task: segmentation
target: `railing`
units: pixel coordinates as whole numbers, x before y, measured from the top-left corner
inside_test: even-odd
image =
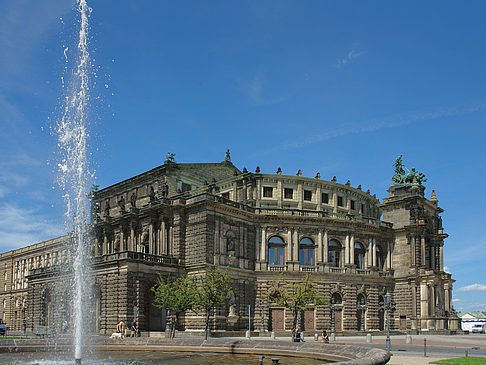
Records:
[[[269,265],[268,268],[269,271],[286,271],[286,266],[278,265]]]
[[[125,251],[117,253],[95,257],[94,259],[94,263],[108,262],[122,260],[135,260],[140,261],[157,264],[177,264],[178,262],[177,258],[171,256],[165,255],[154,255],[140,252]]]
[[[346,269],[347,268],[341,267],[329,267],[329,272],[332,273],[345,273]]]
[[[312,266],[301,266],[300,269],[300,271],[305,272],[312,272],[316,271],[316,267]]]

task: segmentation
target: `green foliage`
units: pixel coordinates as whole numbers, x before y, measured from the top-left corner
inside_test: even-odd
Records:
[[[176,328],[180,314],[188,310],[192,310],[196,304],[196,298],[197,288],[195,279],[192,277],[181,277],[171,281],[170,279],[164,280],[160,274],[156,284],[150,289],[154,292],[155,298],[153,304],[158,308],[171,311],[172,316],[170,332],[170,338],[174,338]]]
[[[193,308],[195,304],[196,294],[197,290],[194,278],[190,277],[181,277],[171,282],[169,278],[165,281],[160,275],[152,290],[155,295],[155,299],[153,305],[159,308],[169,310],[175,313],[181,313]]]
[[[433,362],[429,362],[432,364],[441,364],[462,365],[486,365],[486,358],[482,357],[460,357],[462,358],[457,358],[441,360]]]
[[[269,302],[276,306],[283,306],[289,309],[294,314],[293,327],[293,334],[297,325],[297,320],[299,312],[308,309],[316,307],[321,307],[326,303],[323,299],[318,297],[315,282],[308,273],[302,281],[289,281],[284,279],[283,273],[270,282],[270,288],[267,294]]]
[[[198,283],[198,289],[196,293],[196,307],[203,309],[206,313],[205,319],[206,325],[206,330],[205,338],[207,339],[209,331],[209,321],[211,312],[217,307],[226,305],[231,297],[232,293],[231,279],[227,273],[223,272],[216,268],[212,268],[209,272],[199,278]]]

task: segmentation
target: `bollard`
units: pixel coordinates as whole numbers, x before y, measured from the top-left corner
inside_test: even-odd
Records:
[[[271,339],[275,339],[276,337],[275,338],[275,333],[273,330],[271,333]]]
[[[369,332],[366,336],[366,341],[367,343],[371,343],[372,341],[372,336]]]
[[[318,341],[318,335],[316,332],[314,336],[314,341]]]
[[[328,337],[330,337],[330,341],[335,341],[335,334],[334,333],[330,333],[332,334]]]
[[[272,358],[272,364],[278,364],[280,359],[281,358]]]
[[[259,365],[263,365],[263,361],[264,357],[262,354],[259,358]]]
[[[426,354],[426,340],[424,337],[424,357],[428,356]]]
[[[466,348],[465,353],[465,357],[468,357],[468,351]]]
[[[246,331],[246,338],[249,339],[250,339],[250,331]]]
[[[406,335],[406,344],[412,344],[412,336],[410,335]]]

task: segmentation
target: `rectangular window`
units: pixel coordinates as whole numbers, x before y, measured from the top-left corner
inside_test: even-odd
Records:
[[[353,200],[350,201],[350,206],[351,210],[355,210],[355,201]]]
[[[226,193],[222,193],[222,197],[226,199],[230,199],[229,192],[224,192]]]
[[[328,193],[324,193],[320,194],[322,195],[321,199],[323,204],[328,204],[329,202],[329,197]]]
[[[365,215],[365,205],[363,204],[361,204],[361,214]]]
[[[263,187],[263,197],[270,197],[270,199],[273,195],[273,188],[271,187]]]
[[[304,190],[304,200],[307,201],[311,201],[312,199],[312,191],[306,190]]]
[[[268,261],[269,265],[276,265],[283,266],[284,264],[283,260],[284,256],[284,247],[270,247],[268,251],[268,257],[269,255]]]
[[[289,188],[284,188],[284,198],[287,199],[293,199],[293,189]]]
[[[341,207],[343,206],[343,197],[338,196],[337,199],[337,205]]]
[[[191,190],[191,185],[183,182],[182,185],[182,191],[183,193]]]

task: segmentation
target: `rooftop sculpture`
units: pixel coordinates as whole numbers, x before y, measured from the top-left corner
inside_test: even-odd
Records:
[[[402,160],[402,154],[396,160],[393,165],[395,168],[395,174],[391,179],[394,185],[408,185],[413,183],[417,183],[421,185],[427,180],[424,173],[417,171],[413,167],[410,171],[403,165]]]

